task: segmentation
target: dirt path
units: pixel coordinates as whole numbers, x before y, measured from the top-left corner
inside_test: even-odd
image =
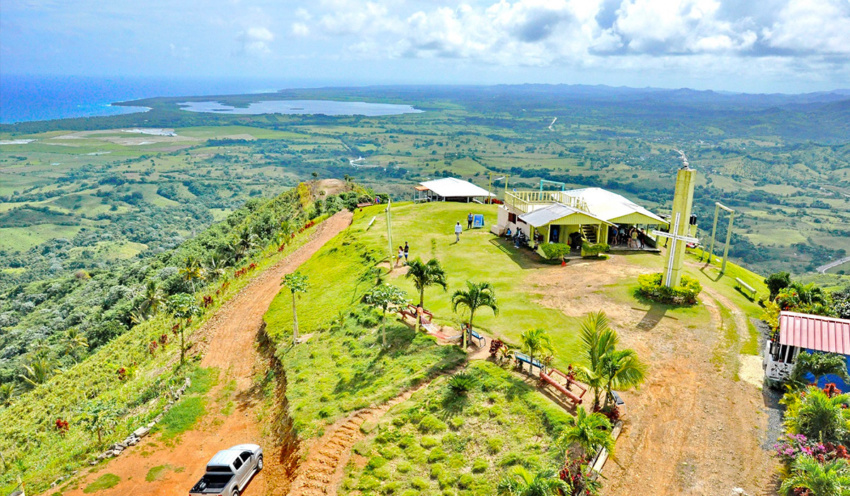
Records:
[[[103,496],[148,495],[170,496],[185,494],[203,474],[206,463],[216,451],[241,443],[257,443],[263,445],[266,453],[265,467],[246,488],[245,496],[258,495],[276,492],[288,482],[275,465],[280,456],[275,456],[274,447],[268,445],[259,415],[261,398],[252,381],[257,372],[263,373],[267,367],[257,351],[256,339],[268,307],[280,290],[280,279],[306,261],[328,241],[351,224],[352,213],[340,212],[319,225],[308,242],[283,260],[259,275],[224,306],[192,338],[197,342],[207,342],[201,348],[204,353],[201,366],[220,369],[220,381],[206,396],[206,414],[194,428],[182,434],[177,442],[162,442],[158,436],[147,437],[136,447],[85,477],[76,490],[65,492],[65,496],[79,496],[86,485],[103,474],[110,473],[120,477],[121,481],[116,487],[96,493]],[[149,481],[144,480],[152,467],[169,465],[158,480]]]
[[[735,314],[736,307],[721,295],[708,290],[701,299],[711,315],[708,323],[684,323],[669,315],[660,307],[648,308],[633,300],[617,301],[610,298],[610,286],[653,270],[630,263],[628,256],[614,256],[605,262],[582,262],[565,267],[543,268],[534,276],[535,292],[545,295],[541,303],[579,318],[592,311],[604,310],[620,334],[622,346],[635,349],[650,367],[647,381],[639,391],[622,394],[626,402],[625,428],[617,442],[617,459],[607,462],[604,472],[604,496],[644,494],[726,496],[739,486],[753,496],[771,494],[771,480],[776,464],[770,453],[761,447],[768,428],[761,392],[754,385],[734,379],[733,374],[719,372],[714,353],[719,349],[736,354],[741,343],[725,347],[718,301],[732,311],[741,340],[747,337],[746,316]]]

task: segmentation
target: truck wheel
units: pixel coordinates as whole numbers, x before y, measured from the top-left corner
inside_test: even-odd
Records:
[[[257,468],[258,471],[262,470],[263,466],[263,455],[260,455],[258,459]]]
[[[232,496],[240,496],[240,492],[238,488],[236,489],[234,489],[232,493]]]

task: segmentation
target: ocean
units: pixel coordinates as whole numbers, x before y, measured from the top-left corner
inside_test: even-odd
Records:
[[[229,79],[185,79],[159,78],[26,76],[0,75],[0,123],[4,124],[31,121],[124,114],[147,110],[142,108],[111,106],[110,103],[154,97],[197,96],[272,92],[285,88],[314,87],[331,85],[327,82]]]

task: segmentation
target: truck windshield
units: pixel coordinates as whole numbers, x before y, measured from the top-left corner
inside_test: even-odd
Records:
[[[207,474],[208,473],[232,473],[232,469],[228,466],[216,465],[208,465],[206,469]]]

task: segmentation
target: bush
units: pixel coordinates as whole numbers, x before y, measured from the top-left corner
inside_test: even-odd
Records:
[[[420,441],[420,445],[424,448],[432,448],[438,444],[439,444],[438,440],[435,437],[431,436],[423,436]]]
[[[581,253],[582,257],[588,258],[597,257],[601,253],[610,251],[610,246],[605,243],[601,243],[591,244],[587,242],[582,242]]]
[[[472,473],[482,473],[486,471],[489,465],[486,459],[482,458],[476,458],[472,465]]]
[[[449,381],[448,384],[449,391],[455,396],[464,396],[477,385],[477,381],[474,376],[465,372],[455,374]]]
[[[648,299],[659,302],[677,305],[694,305],[697,301],[697,297],[702,290],[700,283],[696,280],[686,275],[681,275],[681,285],[669,288],[662,283],[662,273],[640,275],[638,278],[638,294]]]
[[[427,459],[429,463],[432,463],[444,460],[447,456],[444,450],[440,447],[434,447],[428,455]]]
[[[561,258],[569,254],[571,249],[569,245],[564,243],[549,243],[541,245],[544,254],[547,259],[556,259]]]
[[[472,475],[467,473],[468,474],[462,474],[458,480],[458,487],[465,489],[470,488],[474,483],[475,479]]]
[[[504,444],[504,440],[502,438],[493,436],[487,439],[487,444],[488,450],[491,454],[495,454],[499,452],[502,448]]]
[[[419,426],[419,430],[424,433],[434,433],[443,431],[447,429],[447,425],[435,416],[433,415],[427,415],[420,421]]]
[[[421,477],[414,477],[411,481],[411,486],[416,489],[423,490],[429,487],[430,483],[425,479]]]

